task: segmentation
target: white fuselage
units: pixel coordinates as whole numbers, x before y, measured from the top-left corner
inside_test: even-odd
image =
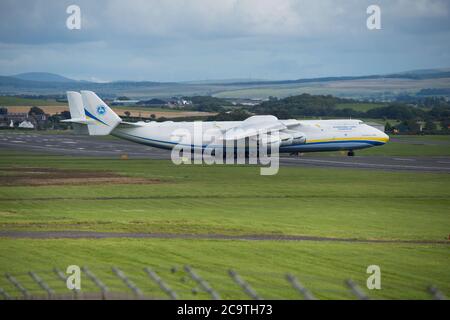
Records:
[[[289,126],[289,132],[295,132],[303,135],[304,139],[300,143],[292,140],[292,143],[282,144],[279,150],[281,152],[308,152],[362,149],[384,144],[390,139],[385,133],[358,120],[303,120],[291,122],[294,120],[279,120]],[[195,149],[199,148],[203,149],[212,143],[208,136],[212,133],[217,136],[230,129],[239,125],[242,121],[231,121],[189,122],[177,122],[168,121],[164,122],[153,122],[145,123],[139,122],[140,126],[120,126],[113,130],[111,134],[120,138],[147,145],[159,148],[171,149],[180,142],[173,138],[179,131],[186,132],[193,136],[198,133],[199,127],[203,133],[208,132],[209,134],[203,134],[202,138],[189,141],[182,142],[190,145]]]

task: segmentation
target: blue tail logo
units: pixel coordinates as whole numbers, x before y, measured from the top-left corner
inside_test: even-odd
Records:
[[[105,114],[106,110],[106,109],[103,105],[99,105],[96,110],[99,115],[101,115]]]

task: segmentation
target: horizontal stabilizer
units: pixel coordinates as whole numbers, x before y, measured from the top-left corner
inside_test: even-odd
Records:
[[[135,122],[137,123],[129,122],[122,121],[118,126],[119,128],[122,127],[142,127],[146,125],[146,123],[141,121],[142,122]]]
[[[62,120],[59,122],[73,123],[86,124],[86,125],[90,123],[91,122],[93,121],[88,120],[85,118],[72,118],[70,119]]]

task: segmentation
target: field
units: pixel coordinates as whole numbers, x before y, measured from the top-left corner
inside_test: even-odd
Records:
[[[356,99],[379,98],[393,98],[402,93],[414,94],[422,89],[434,87],[439,88],[447,88],[449,84],[450,79],[446,78],[438,79],[423,79],[419,80],[401,79],[372,79],[350,80],[341,80],[321,82],[296,83],[282,84],[260,84],[257,86],[240,86],[230,87],[225,90],[219,87],[212,91],[214,96],[221,98],[251,98],[266,99],[270,96],[275,96],[281,98],[304,93],[315,94],[329,94],[340,97],[348,97]]]
[[[390,135],[390,141],[381,148],[371,148],[357,151],[359,155],[368,155],[391,156],[450,156],[450,135],[429,135],[425,136],[407,135]]]
[[[149,118],[153,113],[157,117],[164,117],[169,118],[184,117],[205,116],[214,115],[215,113],[202,112],[194,111],[185,111],[156,108],[134,107],[131,106],[129,107],[120,106],[111,108],[120,116],[125,116],[125,112],[128,111],[132,117],[140,117]],[[51,114],[55,114],[60,113],[64,111],[69,111],[68,105],[44,105],[42,104],[38,106],[46,113]],[[30,111],[30,105],[19,105],[17,106],[7,106],[8,112],[15,113],[24,113]],[[36,100],[39,101],[46,101],[44,100]]]
[[[322,168],[283,167],[277,176],[260,176],[258,167],[240,166],[176,166],[167,161],[145,160],[120,160],[101,158],[79,158],[30,154],[25,157],[19,153],[2,150],[0,154],[0,178],[7,182],[0,187],[0,231],[91,231],[164,234],[167,239],[131,238],[82,239],[0,239],[0,272],[22,273],[32,270],[45,271],[57,267],[64,271],[68,264],[87,265],[112,288],[121,291],[121,281],[111,275],[110,266],[117,266],[124,270],[147,295],[164,296],[151,283],[141,268],[151,265],[183,298],[206,298],[206,293],[193,294],[191,290],[197,286],[179,268],[189,263],[225,298],[246,298],[244,294],[225,272],[230,268],[237,270],[265,298],[300,298],[283,277],[286,272],[294,273],[319,298],[349,299],[353,297],[343,285],[343,279],[352,278],[364,288],[367,265],[378,264],[382,271],[382,289],[368,293],[375,298],[431,298],[425,289],[431,283],[450,296],[450,258],[447,240],[450,232],[449,205],[450,182],[447,174],[411,173]],[[82,185],[74,179],[61,187],[58,177],[31,173],[30,168],[54,168],[66,175],[92,175]],[[196,235],[246,236],[250,235],[267,236],[268,240],[195,239]],[[335,238],[321,241],[276,241],[269,238],[278,235]],[[0,286],[11,293],[16,292],[4,278],[0,278]],[[131,181],[94,180],[117,175]],[[33,179],[46,182],[31,187]],[[172,266],[178,266],[178,272],[169,272]],[[92,289],[92,284],[86,283],[85,291]],[[364,242],[364,240],[381,240],[386,242]],[[336,239],[355,239],[351,241],[336,241]]]
[[[422,136],[414,135],[396,135],[390,134],[390,141],[381,147],[369,148],[356,151],[356,154],[362,156],[378,156],[382,157],[387,156],[396,156],[403,157],[401,156],[420,157],[441,157],[450,156],[450,135],[426,135]],[[326,157],[331,156],[339,157],[346,156],[346,152],[342,151],[338,151],[334,152],[308,153],[303,154],[306,157],[313,157],[322,156]]]
[[[0,106],[40,106],[38,107],[45,106],[62,106],[66,104],[62,102],[58,102],[52,99],[34,99],[24,98],[9,96],[0,96]]]

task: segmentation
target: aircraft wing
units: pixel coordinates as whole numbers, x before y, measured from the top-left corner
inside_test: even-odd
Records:
[[[300,125],[300,122],[298,120],[294,119],[291,119],[287,120],[283,120],[281,121],[285,126],[289,128],[294,127]]]
[[[237,140],[258,135],[258,134],[267,133],[271,131],[279,131],[287,129],[287,126],[284,124],[274,116],[268,115],[262,116],[254,116],[250,117],[245,120],[240,124],[225,131],[223,137],[224,140]]]

